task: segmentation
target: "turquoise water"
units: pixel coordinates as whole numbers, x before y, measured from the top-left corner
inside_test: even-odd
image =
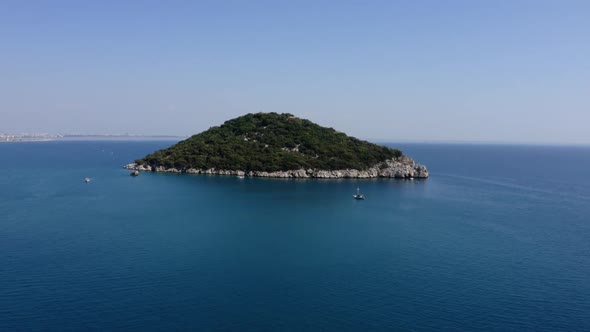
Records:
[[[396,330],[579,331],[590,330],[590,170],[590,147],[559,147],[399,144],[404,151],[430,167],[431,178],[424,181],[384,180],[290,180],[156,174],[143,173],[134,179],[120,166],[155,149],[166,147],[171,142],[94,142],[0,143],[0,330],[228,330],[241,331],[296,330]],[[351,196],[358,185],[367,197],[366,201],[354,201]]]

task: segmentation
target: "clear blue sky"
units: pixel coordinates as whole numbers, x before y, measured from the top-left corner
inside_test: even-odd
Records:
[[[288,112],[365,139],[397,141],[472,141],[561,143],[590,143],[590,1],[408,1],[44,1],[1,0],[0,10],[0,132],[193,134],[245,113],[262,111]]]

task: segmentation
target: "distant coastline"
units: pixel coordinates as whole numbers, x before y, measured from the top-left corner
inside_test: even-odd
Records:
[[[23,134],[0,134],[0,143],[29,142],[34,142],[63,141],[73,141],[80,140],[78,141],[91,140],[149,140],[153,139],[164,140],[179,140],[184,139],[188,136],[160,135],[145,135],[123,134],[30,134],[27,133]]]

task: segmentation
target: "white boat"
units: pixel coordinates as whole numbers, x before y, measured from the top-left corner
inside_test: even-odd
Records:
[[[354,199],[360,200],[364,200],[365,198],[363,194],[360,194],[360,188],[357,188],[357,193],[354,195],[353,196]]]
[[[83,180],[87,183],[88,183],[92,180],[91,179],[87,177]]]

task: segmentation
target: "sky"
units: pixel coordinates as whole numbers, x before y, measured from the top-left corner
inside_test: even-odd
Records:
[[[191,135],[246,113],[262,112],[290,113],[360,138],[378,141],[548,143],[565,144],[590,144],[590,1],[553,0],[408,1],[302,1],[68,1],[0,0],[0,133],[114,133]]]

